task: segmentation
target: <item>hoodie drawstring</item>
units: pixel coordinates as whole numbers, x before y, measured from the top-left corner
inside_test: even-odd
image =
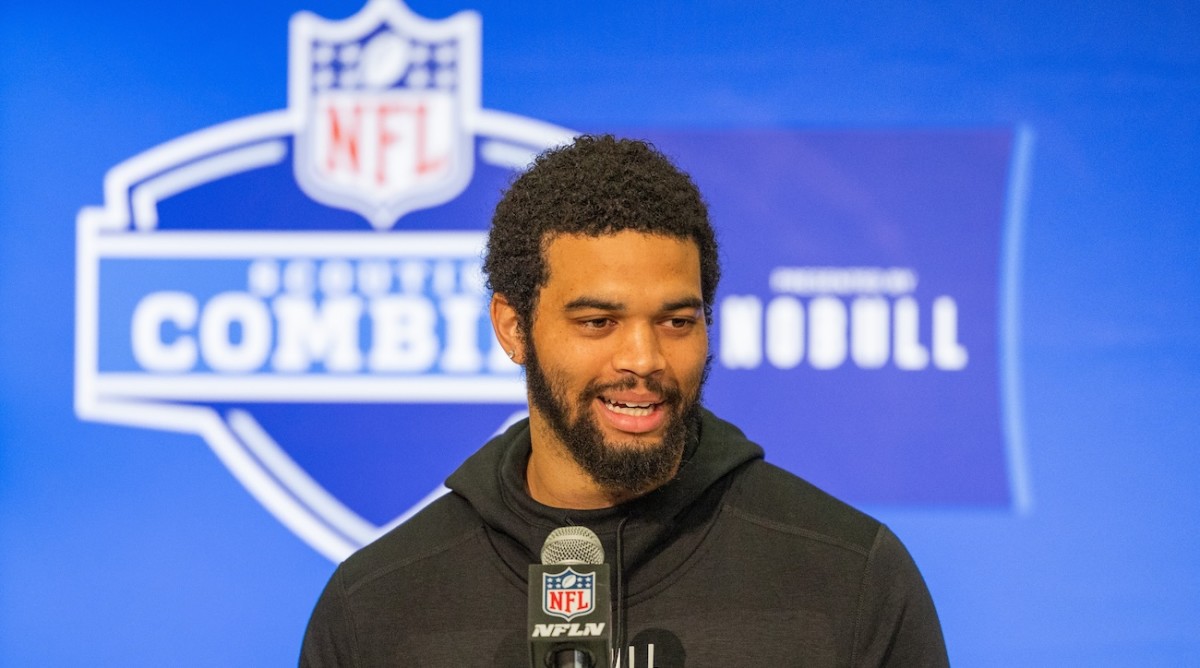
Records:
[[[614,665],[618,667],[625,665],[623,658],[627,647],[625,615],[624,571],[623,562],[624,554],[623,533],[630,516],[626,515],[618,524],[616,532],[615,587],[615,613],[614,617],[615,627],[614,640],[616,644]]]

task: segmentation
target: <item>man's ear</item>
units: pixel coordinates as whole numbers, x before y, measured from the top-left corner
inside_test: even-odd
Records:
[[[524,337],[516,310],[502,294],[493,294],[490,306],[490,316],[494,332],[500,344],[511,359],[518,364],[524,365]]]

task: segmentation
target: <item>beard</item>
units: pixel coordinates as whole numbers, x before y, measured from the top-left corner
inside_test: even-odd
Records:
[[[632,390],[638,386],[639,378],[631,375],[615,383],[602,384],[592,381],[574,398],[576,416],[571,420],[570,399],[565,389],[567,382],[560,372],[549,378],[537,357],[534,344],[530,343],[525,350],[525,371],[530,401],[545,418],[574,461],[606,492],[619,496],[643,494],[664,484],[675,476],[688,443],[698,434],[700,395],[711,365],[711,355],[707,359],[701,377],[692,396],[684,396],[677,382],[664,383],[653,376],[642,380],[647,390],[662,398],[662,410],[668,411],[661,442],[656,444],[636,441],[616,442],[606,440],[591,410],[591,403],[606,392]]]

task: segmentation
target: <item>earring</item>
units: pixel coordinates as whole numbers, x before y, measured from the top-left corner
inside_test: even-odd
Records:
[[[507,355],[510,360],[513,360],[515,357],[515,351],[507,351]]]

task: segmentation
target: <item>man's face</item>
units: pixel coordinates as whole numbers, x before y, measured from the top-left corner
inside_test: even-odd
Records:
[[[698,247],[691,241],[627,231],[599,237],[564,235],[554,238],[544,250],[550,279],[540,292],[525,353],[526,372],[533,414],[541,418],[578,464],[604,489],[619,493],[642,493],[668,481],[677,469],[694,419],[707,365],[707,332],[704,320]]]

